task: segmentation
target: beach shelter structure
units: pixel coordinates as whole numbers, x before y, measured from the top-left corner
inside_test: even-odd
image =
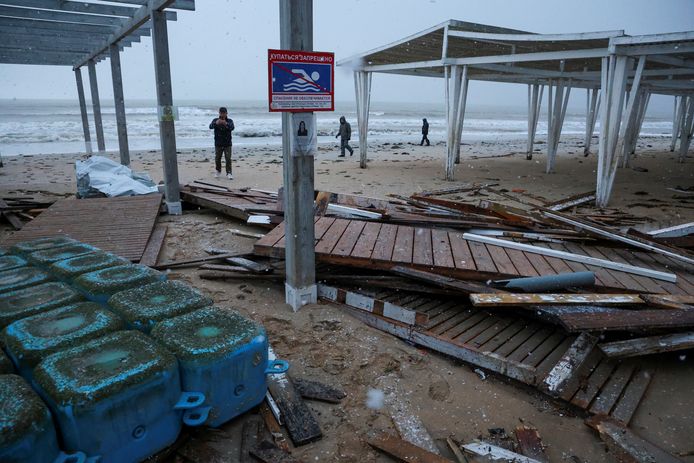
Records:
[[[120,59],[120,51],[148,35],[152,35],[159,118],[159,126],[163,160],[166,201],[169,213],[181,214],[174,125],[175,111],[173,104],[168,43],[167,21],[177,20],[177,14],[174,10],[195,10],[195,0],[110,0],[106,3],[92,0],[0,0],[0,63],[13,64],[71,66],[75,74],[87,153],[92,153],[89,125],[81,70],[85,65],[88,70],[98,152],[104,152],[105,146],[95,65],[106,58],[110,59],[121,164],[130,164]]]
[[[455,164],[460,162],[460,146],[469,81],[474,80],[526,84],[528,88],[528,135],[527,156],[531,159],[543,95],[547,95],[548,130],[546,171],[550,174],[554,169],[558,145],[570,93],[574,89],[585,89],[587,96],[585,151],[589,153],[591,140],[598,116],[600,120],[596,201],[599,206],[607,206],[618,165],[626,166],[633,154],[651,93],[675,96],[672,151],[679,137],[679,161],[683,162],[690,145],[694,128],[694,31],[629,37],[622,30],[563,34],[542,34],[454,20],[450,20],[392,43],[339,61],[338,65],[353,69],[356,95],[361,167],[366,168],[368,124],[372,73],[383,73],[444,78],[447,126],[446,179],[453,180]]]

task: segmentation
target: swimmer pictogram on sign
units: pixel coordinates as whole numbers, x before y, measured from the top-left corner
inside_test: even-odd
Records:
[[[333,53],[315,52],[306,52],[283,50],[268,50],[269,94],[269,110],[273,112],[282,111],[296,112],[313,111],[334,111],[334,57]]]

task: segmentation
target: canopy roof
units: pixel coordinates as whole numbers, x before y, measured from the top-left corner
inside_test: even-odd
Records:
[[[68,65],[77,68],[92,60],[99,61],[108,56],[110,45],[117,44],[121,49],[140,41],[140,37],[150,35],[150,7],[148,0],[116,0],[107,2],[96,0],[0,0],[0,63],[19,64]],[[170,9],[195,10],[194,0],[154,0],[151,6],[154,10]],[[166,20],[176,20],[176,12],[166,11]]]
[[[340,61],[338,65],[351,67],[355,70],[398,74],[443,77],[447,65],[468,65],[468,77],[473,80],[525,83],[545,83],[550,79],[571,79],[573,87],[599,88],[602,58],[614,54],[637,56],[646,55],[647,59],[641,84],[652,93],[679,94],[694,91],[694,32],[636,36],[625,35],[623,30],[561,34],[542,34],[454,20],[450,20],[392,43]]]

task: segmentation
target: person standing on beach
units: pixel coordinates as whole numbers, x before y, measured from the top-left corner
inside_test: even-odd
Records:
[[[232,172],[231,156],[232,150],[232,131],[235,129],[233,120],[228,117],[228,112],[226,107],[219,107],[219,117],[213,119],[208,128],[214,131],[215,153],[215,177],[221,176],[221,163],[222,153],[225,157],[225,162],[226,174],[228,179],[233,179]]]
[[[420,147],[421,146],[426,142],[426,146],[430,146],[430,142],[428,138],[429,125],[426,118],[423,118],[422,131],[422,139],[420,143]]]
[[[345,148],[349,151],[351,157],[353,154],[353,148],[349,145],[349,141],[351,138],[351,126],[346,120],[344,116],[341,116],[339,120],[340,122],[340,126],[337,134],[335,138],[340,137],[341,141],[341,154],[337,157],[345,157]]]

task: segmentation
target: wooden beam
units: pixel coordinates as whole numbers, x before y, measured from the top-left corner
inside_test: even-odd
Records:
[[[473,293],[493,293],[495,294],[504,293],[505,291],[475,282],[466,281],[453,278],[442,275],[401,266],[396,266],[389,270],[393,273],[444,288],[459,291],[466,294]]]
[[[686,310],[631,310],[605,309],[605,311],[566,313],[557,313],[556,317],[564,328],[570,332],[593,331],[637,331],[657,329],[684,329],[694,327],[694,311]]]
[[[647,234],[655,238],[659,238],[678,237],[686,236],[694,233],[694,222],[686,223],[647,232]]]
[[[393,458],[397,461],[405,463],[452,463],[447,459],[442,457],[395,436],[386,434],[367,440],[368,444]]]
[[[539,388],[550,395],[557,396],[561,394],[567,384],[577,372],[588,356],[593,350],[599,338],[585,332],[580,334],[550,371],[542,381]]]
[[[625,305],[644,304],[644,302],[638,295],[632,294],[537,294],[515,293],[507,293],[505,294],[470,294],[470,299],[473,305],[479,307],[511,307],[521,305],[584,305],[597,304],[605,306],[616,305],[616,306]]]
[[[649,277],[673,283],[677,283],[677,275],[670,273],[662,272],[632,265],[618,263],[602,259],[535,246],[468,233],[464,233],[463,238],[467,240],[500,246],[506,248],[519,250],[531,253],[554,257],[575,262],[580,262],[586,264]]]
[[[519,454],[495,445],[480,441],[463,445],[462,448],[467,452],[476,455],[489,458],[484,461],[494,461],[498,460],[505,461],[510,461],[516,463],[542,463],[541,461]]]
[[[598,346],[609,358],[623,358],[647,355],[689,349],[694,348],[694,331],[689,332],[631,339],[600,344]]]

